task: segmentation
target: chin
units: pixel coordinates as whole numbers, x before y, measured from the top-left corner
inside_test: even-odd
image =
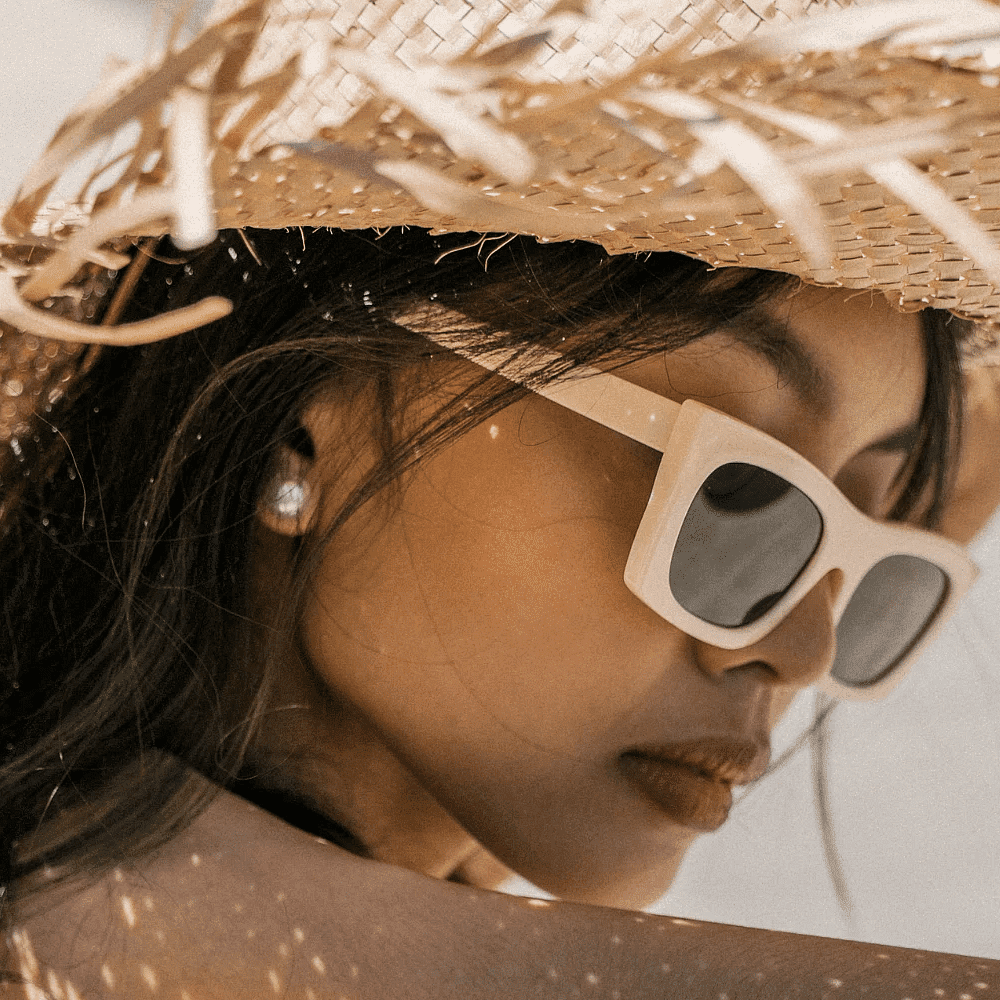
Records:
[[[668,891],[679,869],[684,852],[680,851],[675,855],[658,859],[655,864],[629,869],[620,866],[611,871],[599,873],[593,869],[567,873],[521,872],[523,876],[539,888],[563,901],[640,911],[652,905]]]

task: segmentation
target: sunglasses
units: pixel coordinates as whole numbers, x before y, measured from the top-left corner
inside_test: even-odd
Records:
[[[421,331],[431,340],[474,363],[662,454],[654,484],[623,573],[627,587],[658,615],[696,639],[730,650],[752,645],[771,632],[828,572],[839,569],[843,581],[831,611],[836,627],[836,655],[830,672],[818,686],[837,699],[873,700],[888,693],[949,616],[978,573],[962,547],[930,532],[909,526],[877,521],[858,510],[827,476],[791,448],[750,425],[696,401],[675,402],[597,368],[579,367],[560,380],[536,386],[532,377],[562,358],[542,350],[480,353],[446,335]]]

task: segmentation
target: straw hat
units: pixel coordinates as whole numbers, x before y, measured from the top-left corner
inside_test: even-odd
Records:
[[[1000,7],[984,0],[893,0],[855,4],[801,0],[253,0],[221,0],[205,28],[182,45],[183,17],[177,13],[161,51],[112,75],[68,118],[3,215],[0,241],[0,435],[17,451],[33,411],[43,410],[72,383],[82,362],[81,342],[137,343],[175,334],[225,314],[229,304],[216,299],[130,327],[108,325],[119,309],[106,301],[136,239],[169,233],[182,250],[204,245],[222,228],[299,226],[378,227],[412,224],[434,230],[596,241],[613,253],[675,250],[721,266],[748,266],[792,272],[813,283],[880,290],[903,310],[932,305],[986,321],[1000,315]]]

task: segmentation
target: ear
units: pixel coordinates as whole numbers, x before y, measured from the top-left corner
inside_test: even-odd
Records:
[[[270,475],[258,499],[257,515],[261,523],[275,533],[288,537],[300,537],[321,528],[320,520],[323,507],[340,499],[346,486],[350,487],[350,476],[345,474],[343,442],[351,436],[347,432],[349,417],[341,401],[331,395],[315,399],[307,405],[301,415],[299,428],[287,444],[280,446],[272,462]]]
[[[315,481],[315,460],[311,443],[307,451],[305,447],[281,446],[274,460],[271,474],[259,497],[257,508],[257,515],[260,521],[273,532],[289,537],[305,536],[315,525],[318,506],[318,485]]]

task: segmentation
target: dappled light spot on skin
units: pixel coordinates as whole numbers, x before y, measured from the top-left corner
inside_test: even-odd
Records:
[[[499,435],[500,431],[499,427],[496,424],[492,424],[489,429],[489,432],[491,439],[496,440]]]
[[[39,973],[39,964],[34,952],[33,946],[27,934],[16,930],[11,934],[11,939],[18,962],[19,970],[21,977],[31,982],[37,980]]]
[[[527,906],[535,908],[548,908],[551,904],[549,901],[540,899],[529,899],[525,902]]]
[[[619,945],[622,943],[622,939],[616,934],[611,937],[611,943],[614,945]]]
[[[131,898],[127,896],[121,896],[121,907],[124,919],[129,928],[134,928],[136,924],[136,913]]]
[[[553,981],[559,980],[558,974],[555,968],[550,967],[547,971],[548,978]]]
[[[697,927],[701,926],[697,922],[688,920],[683,918],[671,918],[670,922],[676,926]]]
[[[319,975],[324,975],[326,971],[326,966],[322,959],[318,955],[314,955],[311,961],[312,966]]]
[[[66,994],[58,977],[53,970],[49,970],[46,977],[48,990],[51,995],[57,1000],[64,1000]]]
[[[268,971],[268,978],[273,991],[277,994],[281,992],[281,981],[277,972],[273,969]]]
[[[113,876],[116,882],[124,882],[124,875],[120,868],[116,868],[113,872]]]
[[[63,984],[55,974],[50,972],[47,978],[47,991],[33,984],[24,984],[24,995],[27,1000],[81,1000],[80,995],[69,981]]]
[[[113,971],[107,963],[103,963],[100,971],[102,980],[109,990],[113,991],[115,988],[115,977]]]
[[[660,969],[665,974],[669,974],[671,971],[671,965],[668,963],[662,963]]]
[[[40,975],[40,969],[34,948],[28,935],[22,931],[14,930],[9,939],[13,946],[18,965],[18,971],[24,981],[24,992],[25,1000],[80,1000],[80,995],[68,980],[64,984],[55,973],[50,970],[46,977],[47,992],[37,985]]]
[[[585,980],[586,984],[590,986],[594,986],[598,985],[600,981],[600,977],[596,973],[590,972],[585,975]]]
[[[192,866],[196,867],[200,866],[201,862],[201,857],[196,853],[191,855],[191,862]]]
[[[297,944],[304,942],[305,938],[305,933],[301,928],[297,927],[293,929],[293,936]]]
[[[143,905],[145,909],[149,912],[153,912],[155,908],[155,904],[152,898],[146,895],[143,900]]]
[[[833,988],[838,988],[842,986],[843,982],[838,979],[828,979],[827,984]]]
[[[153,969],[149,965],[143,964],[140,967],[140,975],[149,990],[155,992],[159,987],[158,977]]]
[[[278,951],[279,955],[283,958],[288,958],[290,954],[290,950],[288,945],[283,942],[278,945]]]

